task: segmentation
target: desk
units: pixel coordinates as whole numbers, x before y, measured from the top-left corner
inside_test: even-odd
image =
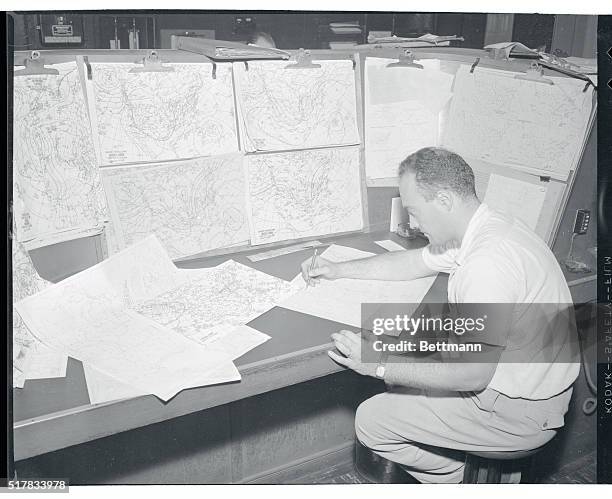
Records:
[[[240,382],[184,390],[166,404],[152,395],[95,405],[90,405],[81,363],[70,359],[66,378],[27,381],[24,390],[14,390],[14,456],[17,461],[72,446],[238,401],[261,394],[343,371],[342,367],[330,360],[326,352],[331,347],[330,334],[342,328],[355,329],[331,321],[276,307],[248,324],[273,337],[269,341],[249,352],[237,360],[236,364],[243,378]],[[312,254],[310,249],[254,263],[244,257],[250,252],[230,256],[235,260],[275,276],[289,280],[298,273],[300,263]],[[395,235],[386,233],[333,237],[334,242],[377,253],[384,253],[384,249],[373,243],[375,239],[390,238],[409,247],[418,247],[425,244],[424,240],[405,241]],[[217,256],[178,263],[182,268],[197,268],[217,265],[230,257]],[[446,298],[446,280],[440,277],[428,293],[428,300],[439,301]],[[379,390],[384,388],[377,383]]]
[[[385,389],[380,381],[347,372],[329,359],[326,352],[331,347],[330,334],[340,328],[352,329],[334,322],[276,307],[248,324],[270,335],[272,339],[238,359],[235,363],[242,375],[241,382],[184,390],[166,404],[152,395],[95,405],[90,405],[81,363],[70,359],[66,379],[27,381],[24,390],[14,390],[14,454],[16,462],[62,449],[60,457],[42,458],[47,464],[54,463],[55,475],[39,475],[73,477],[74,467],[90,458],[112,461],[128,447],[136,454],[132,462],[146,461],[147,455],[170,453],[172,445],[185,446],[186,442],[198,441],[200,445],[185,450],[193,456],[176,458],[183,470],[177,474],[177,466],[170,464],[154,472],[156,483],[216,483],[264,481],[279,481],[284,468],[332,456],[351,457],[354,409],[360,401]],[[307,250],[253,264],[241,254],[230,256],[235,260],[284,279],[291,279],[297,274],[300,263],[312,254]],[[333,238],[333,242],[376,253],[385,252],[372,241],[389,238],[409,248],[423,246],[424,240],[405,241],[393,234],[384,232]],[[429,302],[446,301],[447,276],[439,275],[423,300]],[[140,470],[127,478],[125,474],[108,478],[109,483],[150,483],[151,475]],[[180,263],[181,268],[195,268],[217,265],[229,257],[218,256]],[[59,463],[72,455],[72,466],[63,475]],[[172,438],[180,419],[183,423],[185,438]],[[144,452],[133,451],[133,446],[144,445]],[[103,442],[110,442],[111,452],[104,450]],[[30,467],[24,466],[21,475],[27,474]],[[272,446],[267,451],[262,447],[268,443]],[[212,449],[208,454],[202,448],[207,446]],[[91,449],[83,454],[78,448]]]

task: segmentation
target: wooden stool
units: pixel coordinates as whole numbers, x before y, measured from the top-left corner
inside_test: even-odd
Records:
[[[532,458],[542,447],[525,451],[485,452],[471,451],[466,453],[465,465],[463,479],[463,483],[520,483],[522,475],[526,472],[531,472],[532,462]]]
[[[358,474],[367,481],[371,483],[383,484],[404,483],[420,483],[408,473],[402,469],[400,465],[394,462],[388,460],[378,455],[365,446],[356,439],[355,448],[355,467]]]
[[[533,456],[544,447],[540,447],[535,449],[523,451],[485,452],[471,451],[466,453],[465,465],[463,477],[463,483],[520,483],[521,477],[527,474],[532,474]],[[404,483],[420,483],[407,472],[398,464],[381,457],[356,440],[355,455],[355,467],[358,474],[368,482],[381,484]]]

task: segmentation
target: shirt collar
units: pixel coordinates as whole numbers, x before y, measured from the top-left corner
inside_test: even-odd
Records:
[[[475,238],[478,232],[478,229],[483,222],[488,218],[489,210],[488,206],[484,203],[481,203],[470,220],[462,239],[458,254],[455,259],[456,263],[460,265],[463,263],[471,245]]]

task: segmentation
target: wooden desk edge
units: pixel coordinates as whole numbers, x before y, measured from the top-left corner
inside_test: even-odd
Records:
[[[100,404],[89,404],[20,421],[14,423],[14,459],[17,461],[122,432],[179,417],[263,393],[342,371],[342,367],[335,365],[326,353],[332,346],[331,342],[321,345],[239,366],[243,378],[239,383],[215,385],[186,390],[164,405],[153,395],[118,400]],[[121,418],[116,417],[116,411],[121,411]],[[282,371],[282,377],[277,371]],[[234,389],[228,390],[228,385]]]

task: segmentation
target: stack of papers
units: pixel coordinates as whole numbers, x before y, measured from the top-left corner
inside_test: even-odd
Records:
[[[426,34],[419,37],[413,38],[399,37],[394,35],[381,37],[375,36],[374,37],[371,32],[367,40],[369,44],[389,44],[389,46],[404,46],[408,47],[429,46],[449,46],[451,41],[462,41],[465,39],[456,35],[449,35],[443,36],[430,34]]]
[[[265,274],[231,261],[215,268],[189,271],[177,269],[155,236],[151,236],[118,253],[101,263],[16,303],[16,309],[33,335],[46,346],[85,363],[91,403],[99,403],[125,396],[153,394],[166,401],[185,388],[239,380],[241,376],[231,361],[266,340],[267,336],[243,325],[270,308],[294,290],[289,282]]]
[[[45,283],[34,274],[34,279],[18,278],[19,283],[29,286],[28,291],[16,296],[22,299],[15,304],[16,317],[23,320],[17,327],[31,332],[31,341],[38,346],[39,369],[45,369],[48,375],[52,366],[65,373],[66,357],[71,356],[83,363],[91,403],[104,403],[114,400],[153,394],[166,402],[183,389],[240,380],[240,374],[232,361],[268,340],[268,336],[245,324],[277,305],[358,327],[361,323],[361,303],[419,303],[435,278],[429,278],[408,282],[343,279],[322,282],[319,286],[307,288],[300,274],[291,282],[277,278],[230,260],[216,267],[190,270],[176,268],[155,236],[150,236],[100,263],[57,284]],[[335,262],[365,257],[373,254],[333,244],[321,256]],[[15,359],[15,377],[22,380],[27,372],[19,355],[28,346],[17,344]],[[16,327],[16,337],[23,337]]]
[[[352,22],[334,22],[329,24],[330,29],[332,33],[337,34],[361,34],[361,28],[357,20]]]

